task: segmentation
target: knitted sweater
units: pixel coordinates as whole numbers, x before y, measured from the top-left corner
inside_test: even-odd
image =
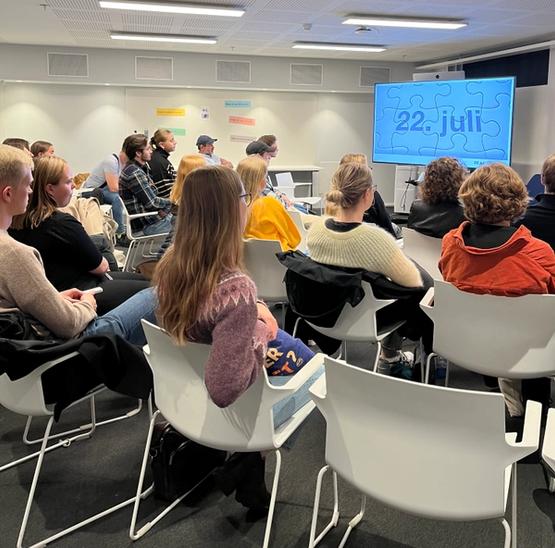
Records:
[[[71,338],[79,335],[96,315],[91,305],[85,302],[73,301],[63,298],[46,277],[40,254],[37,250],[18,242],[9,236],[6,231],[0,231],[0,311],[17,308],[40,322],[56,335],[62,338]]]
[[[265,196],[255,200],[252,205],[246,228],[244,234],[246,238],[257,238],[267,240],[279,240],[283,251],[295,250],[301,241],[300,233],[293,220],[284,207],[279,201],[271,196]]]
[[[212,345],[209,357],[205,367],[205,384],[212,400],[219,407],[226,407],[233,403],[255,380],[264,367],[267,348],[267,342],[272,339],[269,329],[258,317],[256,288],[252,280],[241,271],[224,272],[211,298],[202,307],[200,317],[187,334],[188,338],[193,341]]]
[[[379,227],[362,224],[353,229],[346,232],[337,232],[326,227],[323,219],[312,224],[307,235],[307,243],[311,259],[322,264],[351,268],[357,268],[376,273],[383,274],[397,284],[407,287],[417,287],[422,286],[421,276],[416,266],[402,252],[391,235]]]

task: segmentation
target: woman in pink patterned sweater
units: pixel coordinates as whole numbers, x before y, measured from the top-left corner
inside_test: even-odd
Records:
[[[240,397],[265,369],[272,374],[292,374],[312,357],[313,353],[300,342],[278,329],[276,321],[264,303],[257,300],[256,288],[252,280],[244,273],[242,236],[247,216],[247,196],[237,173],[220,165],[195,169],[186,177],[180,202],[174,243],[163,256],[156,270],[154,283],[158,288],[159,305],[158,314],[159,322],[178,344],[185,344],[188,340],[212,345],[205,369],[205,384],[213,402],[220,407],[227,407]],[[255,511],[256,517],[266,509],[269,499],[264,483],[264,462],[259,453],[235,454],[228,462],[226,468],[216,479],[227,495],[237,488],[236,499]],[[267,363],[268,343],[276,344],[276,339],[293,347],[296,357],[283,365],[281,371],[272,370]],[[284,408],[300,407],[303,402],[284,402]],[[279,425],[279,420],[274,407],[274,422]]]

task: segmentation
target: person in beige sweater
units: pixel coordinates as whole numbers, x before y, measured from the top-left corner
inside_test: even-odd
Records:
[[[107,314],[97,318],[95,296],[74,288],[59,293],[47,279],[39,252],[33,248],[20,243],[9,236],[7,231],[14,216],[25,212],[32,189],[32,161],[23,151],[7,145],[0,145],[0,312],[17,309],[35,319],[51,331],[56,337],[67,339],[83,335],[95,335],[116,334],[135,344],[144,344],[145,340],[140,321],[144,317],[153,321],[157,300],[152,288],[141,291]]]
[[[326,196],[326,200],[334,205],[334,216],[317,220],[312,225],[307,234],[307,242],[310,258],[316,262],[340,267],[361,269],[370,272],[381,274],[399,286],[414,288],[415,298],[407,301],[407,305],[399,308],[397,320],[412,318],[418,313],[418,300],[423,294],[427,285],[431,285],[431,279],[422,271],[400,250],[391,234],[377,226],[363,223],[364,212],[373,204],[375,190],[370,169],[367,165],[355,162],[341,164],[332,178],[331,189]],[[402,338],[395,333],[383,341],[381,360],[381,369],[406,377],[410,376],[411,355],[400,351]],[[423,275],[426,279],[424,284]]]

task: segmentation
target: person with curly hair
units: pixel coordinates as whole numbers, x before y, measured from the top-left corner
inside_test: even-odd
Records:
[[[420,199],[413,201],[406,226],[430,237],[441,238],[452,229],[458,227],[465,219],[463,209],[458,200],[458,191],[466,175],[466,170],[456,159],[449,157],[443,157],[433,161],[426,167],[423,184],[419,187]]]
[[[445,280],[461,290],[479,294],[489,294],[505,296],[519,296],[529,294],[555,293],[555,254],[549,244],[532,236],[530,230],[524,226],[515,227],[510,224],[522,215],[528,203],[528,195],[523,181],[513,169],[500,163],[479,167],[461,186],[459,193],[468,220],[447,234],[442,240],[442,250],[439,266]],[[549,406],[550,394],[550,379],[531,379],[520,381],[501,379],[500,384],[511,417],[523,416],[526,399],[533,399]]]

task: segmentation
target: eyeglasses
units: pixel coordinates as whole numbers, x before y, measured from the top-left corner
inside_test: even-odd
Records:
[[[250,205],[252,201],[252,197],[251,193],[244,193],[239,195],[239,198],[243,200],[248,207]]]

